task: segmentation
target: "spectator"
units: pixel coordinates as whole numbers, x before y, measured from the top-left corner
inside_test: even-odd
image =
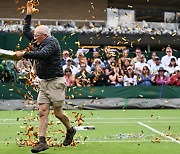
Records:
[[[71,70],[72,75],[75,75],[78,71],[77,66],[76,68],[73,64],[72,66],[72,59],[69,57],[67,57],[66,60],[66,65],[63,65],[63,70],[64,72],[66,68],[72,69]]]
[[[76,86],[80,87],[85,86],[91,86],[92,76],[91,74],[86,71],[86,64],[85,63],[81,63],[80,66],[80,72],[78,72],[75,76],[75,80]]]
[[[125,86],[133,86],[137,85],[137,76],[134,74],[132,66],[129,66],[127,69],[126,75],[124,77],[124,81],[123,79],[124,85]]]
[[[64,50],[62,54],[62,66],[66,64],[66,60],[69,56],[69,51],[68,50]]]
[[[175,58],[171,58],[170,63],[166,68],[166,69],[170,75],[171,76],[175,71],[175,67],[179,65],[176,64],[176,62]]]
[[[103,69],[101,65],[97,65],[95,68],[95,71],[93,75],[93,85],[96,86],[105,86],[109,85],[107,76],[105,74]]]
[[[67,86],[71,86],[74,85],[75,80],[75,76],[72,75],[72,72],[70,68],[66,68],[64,72],[64,76],[66,80]]]
[[[123,84],[123,76],[120,71],[119,68],[120,67],[114,67],[113,71],[109,74],[109,81],[111,86],[122,86]]]
[[[78,64],[77,68],[79,73],[80,69],[81,71],[80,65],[82,63],[86,64],[86,68],[85,68],[88,73],[92,72],[91,71],[91,68],[88,64],[87,58],[86,57],[82,57],[80,61],[80,64]]]
[[[95,60],[94,58],[94,61],[91,66],[91,71],[94,71],[97,65],[101,65],[101,66],[104,70],[105,66],[103,62],[102,62],[100,58],[96,58]]]
[[[113,69],[116,65],[116,61],[114,56],[110,56],[108,60],[104,62],[105,66],[105,73],[108,77],[109,75],[112,71]]]
[[[166,76],[163,74],[167,71],[162,67],[160,67],[158,71],[158,74],[157,75],[153,77],[152,81],[158,85],[160,85],[165,84],[165,85],[169,84],[169,80],[168,76]]]
[[[75,66],[79,66],[77,65],[80,64],[81,59],[85,58],[84,57],[84,54],[82,50],[78,50],[76,54],[77,57],[74,59]]]
[[[170,63],[171,58],[175,58],[176,62],[177,61],[176,57],[175,57],[171,54],[173,54],[173,51],[171,47],[169,46],[167,47],[166,48],[166,55],[162,57],[161,62],[166,68]]]
[[[142,70],[142,74],[140,74],[138,79],[139,81],[139,85],[151,86],[152,84],[152,78],[153,76],[150,72],[150,70],[148,66],[144,66]]]
[[[139,74],[142,72],[142,68],[146,65],[149,65],[147,64],[146,64],[145,60],[145,56],[144,55],[140,55],[139,60],[139,61],[135,63],[135,71],[138,75]]]
[[[155,65],[151,66],[151,72],[153,75],[158,74],[158,71],[160,67],[166,68],[165,67],[161,62],[160,58],[157,56],[155,58]]]
[[[129,54],[129,50],[125,49],[124,51],[123,49],[122,57],[118,59],[118,62],[117,62],[119,66],[120,69],[122,69],[122,65],[124,64],[125,60],[129,58],[128,56]]]
[[[175,74],[173,74],[170,78],[170,85],[175,86],[180,86],[180,66],[176,66],[175,69]]]
[[[98,58],[100,58],[99,52],[95,50],[94,52],[93,50],[93,57],[89,59],[91,60],[88,60],[88,65],[91,66],[93,65],[91,64],[95,62],[93,61]]]
[[[25,75],[31,72],[31,62],[25,59],[22,59],[18,61],[16,65],[16,69],[19,75]]]
[[[122,73],[124,77],[125,73],[126,71],[127,73],[127,69],[130,65],[131,61],[129,58],[125,58],[123,62],[122,60]]]
[[[141,53],[141,49],[140,48],[136,48],[135,51],[136,57],[135,57],[132,59],[131,64],[133,67],[134,68],[135,67],[135,63],[140,62],[140,59],[142,54]],[[146,58],[144,56],[144,62],[146,62]]]
[[[148,60],[147,64],[151,67],[154,65],[155,65],[155,59],[157,56],[156,52],[152,52],[151,58],[152,59]]]

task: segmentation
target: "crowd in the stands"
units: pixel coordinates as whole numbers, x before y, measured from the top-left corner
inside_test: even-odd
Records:
[[[95,23],[89,23],[89,26],[84,25],[82,26],[76,26],[74,22],[70,22],[66,24],[50,25],[48,25],[48,26],[52,32],[56,32],[73,33],[84,33],[88,34],[91,33],[98,34],[96,33],[103,34],[127,34],[132,34],[132,35],[136,34],[140,34],[159,35],[171,35],[175,36],[176,35],[180,35],[180,29],[174,23],[174,26],[167,26],[166,28],[165,23],[163,26],[159,27],[153,27],[145,22],[146,23],[141,22],[144,24],[133,23],[129,25],[120,25],[116,27],[110,27],[106,26],[98,25]],[[0,25],[0,32],[22,32],[23,26],[24,25],[18,24],[10,24],[7,22],[6,24],[2,25]],[[33,27],[32,27],[33,29],[35,28]]]
[[[67,82],[67,86],[76,86],[80,87],[85,86],[114,86],[118,87],[123,86],[130,86],[143,85],[147,86],[158,85],[169,85],[180,86],[180,58],[173,56],[173,50],[170,46],[166,47],[165,55],[161,58],[157,56],[156,52],[152,52],[151,59],[147,60],[145,56],[142,53],[140,48],[135,48],[135,57],[129,59],[129,51],[126,49],[120,53],[109,49],[105,50],[94,50],[92,57],[88,58],[85,55],[84,50],[79,49],[74,58],[68,50],[64,50],[62,53],[62,64],[65,78]],[[23,59],[16,62],[7,60],[3,60],[0,66],[0,82],[10,82],[15,80],[13,79],[18,79],[18,81],[26,81],[28,77],[29,84],[38,84],[39,79],[36,75],[35,67],[33,61]]]

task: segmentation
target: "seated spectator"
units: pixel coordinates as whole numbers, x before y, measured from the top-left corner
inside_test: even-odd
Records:
[[[109,85],[108,80],[108,78],[105,74],[103,69],[101,65],[97,65],[95,69],[95,71],[93,75],[93,85],[96,86],[105,86]]]
[[[67,59],[70,55],[69,56],[69,51],[68,50],[64,50],[62,54],[62,66],[66,64],[66,57]]]
[[[20,59],[22,60],[17,61],[16,65],[16,69],[19,75],[25,75],[31,72],[31,62],[25,59]]]
[[[114,67],[113,71],[109,74],[109,82],[111,86],[122,86],[123,84],[123,76],[120,71],[119,68],[120,67]]]
[[[151,66],[151,72],[153,75],[158,74],[158,71],[160,67],[166,68],[165,67],[161,62],[160,58],[157,56],[155,58],[155,65]]]
[[[91,71],[91,68],[88,64],[87,58],[86,57],[82,57],[80,61],[80,63],[82,63],[86,64],[86,68],[85,68],[88,73],[92,72]],[[81,69],[80,66],[80,64],[77,65],[77,66],[78,73]]]
[[[173,54],[173,51],[171,47],[169,46],[167,47],[166,48],[166,55],[162,57],[161,62],[166,68],[170,63],[171,58],[175,58],[176,62],[177,61],[176,57],[175,57],[171,54]]]
[[[171,73],[172,75],[175,71],[175,67],[179,65],[176,64],[176,62],[175,58],[171,58],[170,63],[166,68],[166,69],[171,77]]]
[[[92,64],[91,67],[91,71],[94,71],[97,65],[101,65],[101,66],[104,70],[105,66],[103,62],[102,62],[100,58],[96,58]]]
[[[180,66],[176,66],[175,69],[175,74],[173,74],[170,78],[170,83],[169,84],[173,86],[180,86]]]
[[[80,66],[80,72],[78,72],[75,76],[75,80],[76,86],[80,87],[85,86],[91,86],[92,80],[92,75],[86,71],[86,64],[85,63],[81,63]]]
[[[106,61],[104,61],[105,67],[105,73],[108,77],[109,75],[112,71],[113,69],[116,65],[116,60],[114,56],[110,56],[108,60]]]
[[[76,54],[77,57],[74,59],[75,66],[79,66],[77,65],[80,64],[82,58],[84,58],[84,54],[82,50],[79,49]]]
[[[64,77],[66,80],[67,86],[70,86],[74,85],[75,80],[75,76],[72,75],[72,72],[70,68],[66,68],[64,72]]]
[[[160,67],[158,71],[158,74],[152,78],[152,81],[158,85],[160,85],[165,84],[165,85],[169,84],[169,77],[164,75],[164,73],[167,71],[162,67]]]
[[[129,51],[130,50],[127,49],[123,50],[122,55],[122,57],[118,59],[118,62],[117,62],[119,66],[120,69],[122,69],[122,66],[125,61],[125,60],[129,58],[128,55],[129,55]]]
[[[150,72],[150,70],[148,66],[144,66],[142,70],[142,74],[140,74],[138,79],[139,83],[139,85],[151,86],[152,84],[152,78],[153,76]]]
[[[100,58],[99,52],[96,50],[94,51],[93,52],[93,57],[89,59],[88,60],[88,65],[91,66],[93,65],[91,64],[95,62],[93,61],[98,58]]]
[[[147,64],[151,67],[154,65],[155,65],[155,59],[157,56],[156,52],[152,52],[151,58],[152,59],[148,60]]]
[[[122,60],[122,65],[121,65],[123,77],[125,74],[126,71],[127,73],[127,69],[130,65],[131,61],[129,58],[125,58],[123,62]]]
[[[141,74],[142,70],[145,65],[149,65],[145,62],[145,56],[144,55],[140,55],[140,57],[139,61],[135,63],[135,71],[137,74]]]
[[[75,75],[78,71],[77,66],[76,68],[73,64],[72,66],[72,59],[69,57],[67,57],[66,59],[66,63],[67,64],[63,65],[63,70],[64,72],[66,68],[72,69],[71,70],[72,75]]]
[[[124,82],[124,86],[133,86],[137,85],[137,76],[134,74],[132,66],[130,66],[127,68],[127,72],[125,74],[123,82]]]
[[[131,60],[131,64],[133,67],[134,69],[135,67],[135,63],[140,62],[141,57],[142,53],[141,55],[141,49],[140,48],[136,48],[135,51],[136,56]],[[146,62],[146,58],[144,56],[144,62]]]

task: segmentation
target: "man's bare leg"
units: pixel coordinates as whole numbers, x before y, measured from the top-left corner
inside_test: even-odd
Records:
[[[67,130],[68,130],[72,127],[70,123],[69,118],[63,113],[62,106],[58,106],[60,107],[54,107],[54,113],[56,117],[57,118],[63,123]]]
[[[76,134],[76,129],[74,129],[71,125],[68,117],[64,114],[61,106],[59,107],[54,107],[54,112],[56,117],[63,123],[67,130],[66,137],[64,141],[63,140],[63,145],[66,146],[70,145],[72,143],[74,135]]]
[[[50,105],[46,103],[47,104],[41,104],[39,107],[39,115],[40,119],[39,126],[39,144],[38,144],[34,147],[31,149],[32,154],[33,153],[37,153],[48,149],[48,144],[47,146],[45,135],[46,137],[46,132],[48,124],[48,117]]]
[[[48,117],[50,105],[47,103],[39,105],[39,115],[40,119],[39,124],[39,136],[44,136],[45,137],[46,136],[46,132],[48,124]]]

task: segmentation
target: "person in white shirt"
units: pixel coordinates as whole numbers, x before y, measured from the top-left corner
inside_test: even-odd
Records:
[[[87,58],[86,57],[82,57],[84,58],[81,58],[80,62],[77,67],[79,73],[81,69],[80,64],[82,63],[86,64],[86,66],[85,70],[89,73],[91,72],[91,68],[88,64]]]
[[[165,67],[161,62],[160,58],[157,56],[155,58],[155,65],[151,66],[150,71],[151,69],[151,72],[153,75],[158,74],[158,71],[160,67],[166,68]]]
[[[123,80],[124,86],[133,86],[137,85],[137,80],[138,82],[137,78],[138,77],[134,74],[132,66],[129,66],[127,69],[126,75],[125,75]]]
[[[171,58],[170,63],[166,68],[167,72],[168,70],[169,75],[171,75],[175,73],[175,67],[178,66],[176,62],[175,58]]]
[[[66,57],[66,65],[63,65],[63,73],[67,67],[68,68],[71,69],[72,75],[75,75],[78,71],[77,67],[73,65],[72,64],[72,60],[69,56],[67,59]]]
[[[136,48],[135,51],[136,57],[133,58],[131,62],[131,64],[133,67],[134,69],[135,63],[136,63],[140,61],[140,57],[142,54],[141,53],[141,49],[140,48]],[[146,63],[146,58],[144,59],[145,61]]]
[[[148,65],[145,61],[145,57],[146,56],[142,55],[141,54],[139,62],[135,63],[135,72],[137,73],[141,73],[144,66],[147,65]]]
[[[148,60],[147,64],[151,67],[151,66],[155,65],[155,57],[157,56],[156,52],[152,52],[151,58],[152,59]]]
[[[177,58],[172,55],[173,51],[171,47],[167,46],[169,47],[166,47],[166,55],[162,57],[161,62],[164,66],[165,65],[166,68],[170,63],[171,58],[175,58],[176,62],[177,60]]]

